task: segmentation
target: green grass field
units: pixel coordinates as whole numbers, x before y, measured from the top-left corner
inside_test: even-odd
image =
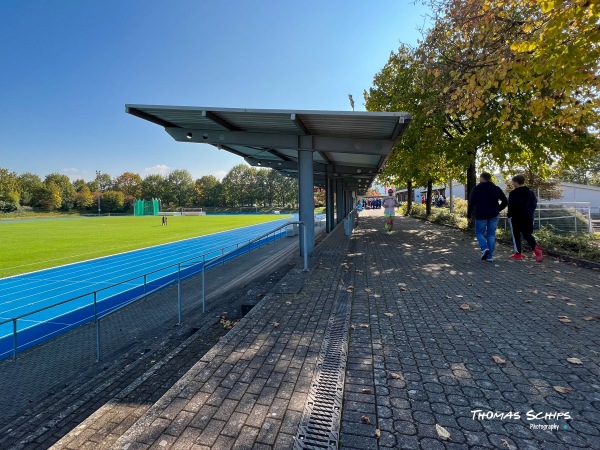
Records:
[[[0,222],[0,278],[133,250],[265,222],[281,219],[286,216],[274,215],[224,215],[222,216],[204,216],[168,217],[168,227],[161,226],[161,217],[142,216],[77,218]]]

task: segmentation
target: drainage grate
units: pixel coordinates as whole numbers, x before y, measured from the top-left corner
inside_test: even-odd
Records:
[[[350,315],[350,295],[344,290],[339,296],[327,329],[307,402],[295,441],[295,449],[337,449],[339,441],[339,433],[347,357],[348,334]],[[351,278],[351,271],[346,271],[342,278],[344,285],[348,285]]]

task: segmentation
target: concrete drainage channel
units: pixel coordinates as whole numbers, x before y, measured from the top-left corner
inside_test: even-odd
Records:
[[[351,312],[351,295],[344,289],[339,295],[331,317],[328,324],[308,398],[300,425],[295,440],[295,449],[338,449],[340,425],[348,347],[349,331]],[[347,286],[351,284],[352,271],[346,271],[342,277],[342,285]],[[350,254],[356,245],[355,241],[351,241],[349,250]]]

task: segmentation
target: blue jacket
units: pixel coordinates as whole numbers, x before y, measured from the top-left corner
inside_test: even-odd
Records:
[[[496,217],[507,206],[508,202],[507,198],[502,189],[489,180],[488,182],[480,182],[472,191],[468,201],[468,206],[467,217],[471,219],[474,210],[476,220],[486,220]]]

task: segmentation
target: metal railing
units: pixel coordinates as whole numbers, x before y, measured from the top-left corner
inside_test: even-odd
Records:
[[[534,228],[539,229],[550,226],[555,232],[563,234],[575,234],[580,233],[589,234],[593,233],[590,202],[539,202],[536,210],[534,214]],[[501,215],[501,220],[504,220],[504,226],[505,230],[509,227],[506,218],[506,209]]]
[[[224,252],[229,248],[234,246],[234,244],[160,268],[96,290],[8,319],[0,321],[0,326],[12,322],[13,352],[13,360],[17,360],[18,346],[18,332],[17,322],[33,315],[65,304],[92,297],[93,301],[65,313],[72,314],[79,311],[84,313],[83,318],[61,329],[55,330],[30,342],[36,342],[53,335],[65,332],[87,323],[94,322],[96,341],[96,361],[101,360],[100,325],[100,320],[152,294],[177,284],[177,297],[178,325],[181,324],[182,309],[181,304],[181,281],[197,275],[201,271],[202,285],[202,314],[205,314],[206,306],[205,271],[224,263],[229,260],[241,255],[281,237],[286,233],[281,233],[276,237],[277,232],[294,224],[302,226],[304,239],[304,271],[308,271],[308,262],[306,232],[306,225],[300,221],[290,221],[241,245],[237,242],[234,249]],[[143,291],[139,295],[119,301],[114,305],[101,310],[102,302],[136,289]],[[99,300],[99,293],[133,282],[139,280],[132,288]],[[176,267],[176,271],[170,271],[165,275],[149,281],[149,276]],[[92,309],[93,314],[85,316],[85,309]],[[219,252],[221,254],[211,258],[206,257]],[[42,323],[47,321],[38,321]]]

